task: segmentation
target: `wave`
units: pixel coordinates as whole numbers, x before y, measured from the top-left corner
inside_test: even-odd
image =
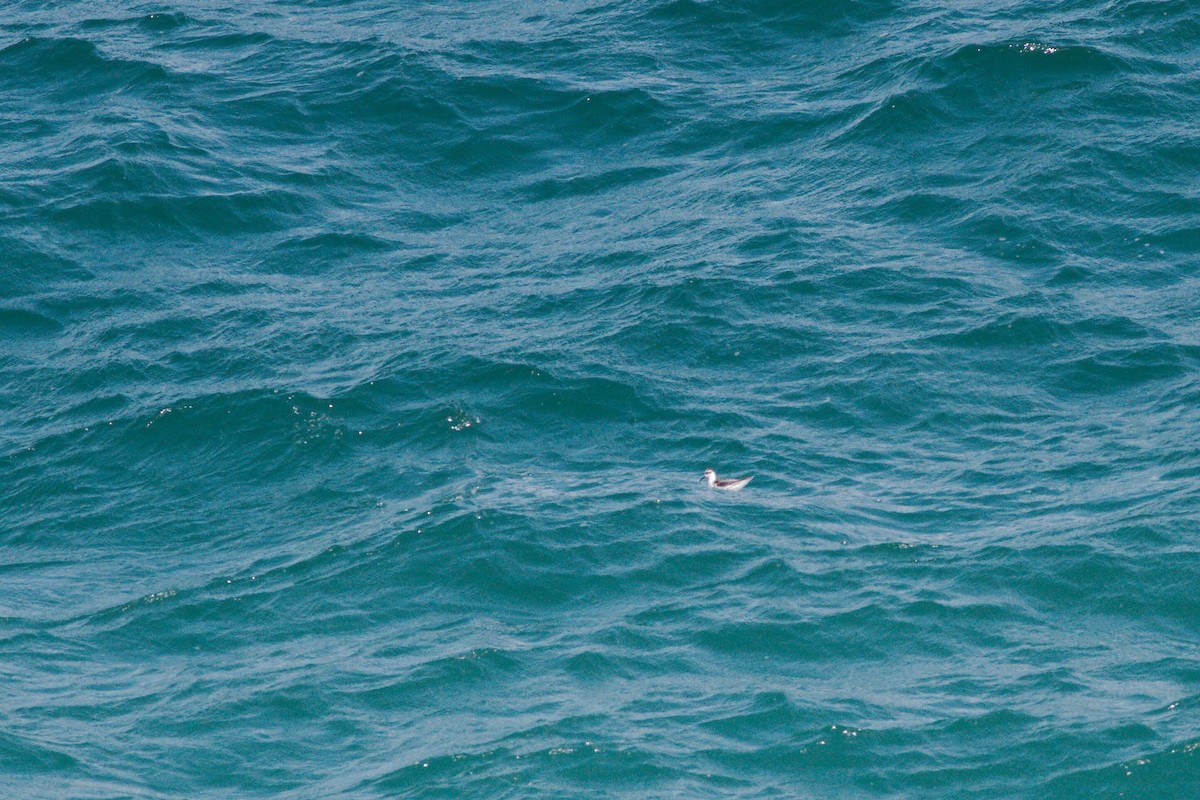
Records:
[[[1148,59],[1132,60],[1100,47],[1022,41],[1014,42],[969,44],[917,55],[885,55],[843,73],[841,81],[878,85],[885,96],[873,102],[861,116],[833,140],[845,144],[856,142],[883,144],[899,135],[929,136],[940,133],[965,143],[976,131],[970,124],[988,120],[1004,122],[997,130],[987,132],[989,140],[1014,127],[1005,113],[1015,111],[1014,121],[1024,124],[1034,120],[1035,109],[1052,106],[1059,91],[1077,91],[1089,84],[1166,68]]]
[[[521,193],[531,202],[548,201],[560,201],[564,199],[593,196],[593,195],[620,192],[640,183],[654,180],[669,174],[669,169],[662,167],[643,166],[605,169],[592,173],[566,176],[541,177],[525,187]]]
[[[1098,793],[1103,794],[1112,792],[1118,787],[1136,787],[1136,795],[1148,797],[1173,795],[1194,783],[1200,741],[1190,737],[1179,739],[1168,746],[1146,747],[1142,742],[1158,738],[1152,729],[1133,725],[1107,730],[1103,738],[1108,741],[1110,750],[1118,749],[1129,754],[1125,757],[1101,766],[1088,766],[1065,769],[1048,782],[1046,789],[1064,797]]]
[[[440,361],[425,356],[378,367],[374,378],[329,395],[274,389],[249,389],[172,397],[166,389],[176,381],[162,365],[123,360],[76,373],[71,380],[82,400],[48,418],[29,422],[41,435],[15,439],[44,459],[71,452],[113,448],[133,455],[140,471],[155,470],[164,479],[210,480],[222,475],[256,483],[308,464],[310,469],[354,459],[363,449],[405,447],[436,463],[483,443],[557,431],[561,438],[544,442],[546,454],[572,459],[590,447],[606,424],[635,424],[662,414],[658,401],[633,382],[609,375],[553,374],[533,365],[469,357]],[[168,316],[143,321],[129,328],[113,327],[106,333],[113,346],[151,336],[166,343],[176,339],[182,347],[200,330],[212,330],[213,320],[181,320]],[[199,352],[190,346],[186,364],[230,374],[235,363],[252,357],[218,340]],[[158,384],[158,391],[148,396],[144,387]],[[231,387],[242,382],[231,375]]]
[[[357,266],[373,266],[402,249],[402,244],[379,235],[364,232],[330,231],[316,227],[305,231],[293,231],[270,251],[257,265],[257,272],[284,275],[324,275],[333,263],[340,269],[350,270]]]
[[[84,30],[104,30],[131,27],[159,34],[180,31],[198,24],[198,20],[181,11],[161,11],[132,17],[90,17],[79,22],[78,27]]]
[[[702,31],[705,36],[738,37],[805,34],[843,35],[857,26],[884,19],[895,12],[895,4],[890,0],[851,0],[847,3],[829,0],[800,4],[771,0],[738,0],[726,3],[710,2],[706,0],[667,0],[654,3],[643,15],[648,20],[685,25],[694,32]]]
[[[521,173],[544,163],[551,154],[589,144],[606,147],[663,130],[671,123],[669,107],[646,88],[609,81],[601,85],[583,85],[552,73],[535,77],[505,63],[457,66],[435,65],[434,59],[410,54],[393,54],[339,67],[322,75],[321,82],[303,96],[306,111],[318,120],[355,119],[355,146],[373,150],[376,137],[383,136],[401,145],[414,163],[421,163],[441,177],[466,178],[486,177],[499,171]]]
[[[0,49],[0,73],[11,91],[24,85],[28,91],[37,91],[40,96],[76,99],[81,93],[86,97],[92,94],[144,87],[171,81],[174,75],[160,64],[140,59],[124,58],[106,54],[91,41],[72,37],[50,38],[44,37],[28,37]]]
[[[218,233],[271,232],[287,228],[309,208],[307,199],[299,193],[275,190],[207,194],[202,196],[171,196],[89,199],[69,203],[54,212],[55,219],[68,227],[92,231],[130,229],[154,232],[183,230],[197,234]]]
[[[29,309],[16,307],[0,308],[0,337],[26,340],[30,337],[47,336],[60,332],[63,328],[62,324],[53,318]]]
[[[82,767],[80,761],[70,753],[70,747],[57,743],[37,741],[35,738],[18,734],[5,732],[0,734],[0,753],[4,754],[5,761],[10,764],[23,775],[37,775],[44,779],[53,779],[60,776],[63,771],[76,772]]]
[[[1078,347],[1103,342],[1115,343],[1161,339],[1162,334],[1127,317],[1105,316],[1064,320],[1047,315],[1013,311],[951,334],[936,334],[928,340],[938,345],[972,348],[1061,346]]]
[[[1067,396],[1116,393],[1140,387],[1168,385],[1191,374],[1200,358],[1200,348],[1164,342],[1137,347],[1115,347],[1061,362],[1057,366],[1058,376],[1054,382],[1055,388]]]

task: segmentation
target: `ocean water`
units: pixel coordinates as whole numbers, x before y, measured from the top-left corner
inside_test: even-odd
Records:
[[[1197,798],[1200,780],[1200,5],[1183,1],[1087,0],[934,3],[930,0],[563,0],[559,2],[9,2],[0,7],[0,796],[36,798]],[[704,468],[756,478],[742,493],[712,492],[699,480]]]

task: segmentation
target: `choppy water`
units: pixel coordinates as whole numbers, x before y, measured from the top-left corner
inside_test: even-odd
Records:
[[[0,14],[0,784],[5,797],[1192,798],[1200,791],[1200,276],[1200,7],[1188,2],[735,1],[157,4],[15,1]],[[712,494],[698,479],[704,467],[757,477],[742,494]]]

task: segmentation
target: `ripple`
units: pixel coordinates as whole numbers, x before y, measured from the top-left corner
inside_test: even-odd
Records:
[[[937,8],[882,2],[650,0],[529,6],[340,4],[112,10],[20,2],[7,11],[0,48],[0,207],[0,517],[0,660],[8,669],[0,753],[11,794],[85,795],[782,797],[808,791],[858,796],[1108,796],[1140,786],[1169,797],[1194,771],[1196,434],[1195,240],[1194,7],[1184,2]],[[745,493],[713,494],[699,479],[704,467],[759,476]]]

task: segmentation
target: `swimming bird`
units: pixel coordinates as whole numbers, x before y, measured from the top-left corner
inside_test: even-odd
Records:
[[[704,477],[707,481],[709,487],[730,491],[740,490],[752,480],[754,476],[750,476],[738,479],[718,479],[714,470],[710,468],[705,470]]]

